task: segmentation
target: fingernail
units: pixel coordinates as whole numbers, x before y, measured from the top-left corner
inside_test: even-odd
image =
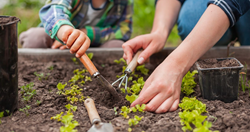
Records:
[[[67,45],[66,47],[69,49],[69,47]]]
[[[78,54],[76,54],[76,57],[79,58],[81,56]]]
[[[128,64],[128,60],[126,60],[127,65]]]
[[[142,57],[140,57],[138,61],[139,64],[142,64],[144,62],[144,58]]]
[[[55,49],[55,46],[50,47],[53,49]]]

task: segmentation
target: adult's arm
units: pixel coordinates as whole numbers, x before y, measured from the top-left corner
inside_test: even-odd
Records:
[[[150,56],[154,53],[159,51],[163,48],[167,38],[175,23],[177,19],[181,5],[181,3],[177,0],[158,0],[156,7],[155,15],[154,19],[153,28],[150,34],[142,35],[130,40],[123,45],[124,53],[124,59],[126,59],[128,64],[132,59],[132,56],[137,50],[141,48],[145,49],[140,55],[140,63],[142,63]]]
[[[207,9],[191,32],[181,44],[160,64],[154,71],[147,80],[139,96],[130,106],[134,106],[137,104],[146,104],[146,111],[153,111],[157,113],[162,113],[168,111],[173,111],[177,109],[179,104],[182,78],[194,63],[221,38],[226,31],[230,25],[230,21],[224,11],[219,7],[213,4],[210,4]]]

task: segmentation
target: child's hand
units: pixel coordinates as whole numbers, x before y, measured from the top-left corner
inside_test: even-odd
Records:
[[[67,48],[66,45],[61,44],[59,41],[55,40],[52,45],[51,48],[53,49],[57,49],[58,48],[62,50]]]
[[[62,26],[61,26],[57,33],[57,37],[65,43],[70,50],[71,54],[76,53],[76,57],[81,57],[86,51],[89,48],[90,44],[90,40],[85,33],[78,29],[74,29],[74,28],[68,25],[64,25]]]

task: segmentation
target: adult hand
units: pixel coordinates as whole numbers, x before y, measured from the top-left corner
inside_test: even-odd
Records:
[[[139,55],[138,59],[138,63],[141,64],[145,62],[152,54],[157,52],[164,48],[165,42],[166,40],[167,39],[158,33],[156,32],[148,34],[144,35],[143,35],[136,37],[135,38],[128,41],[122,45],[124,52],[123,58],[124,58],[127,62],[128,65],[132,59],[134,53],[136,53],[138,49],[144,49],[144,51]]]
[[[164,113],[168,111],[175,111],[178,107],[180,96],[181,87],[182,79],[183,75],[181,67],[179,68],[178,64],[173,61],[172,60],[167,58],[163,63],[158,66],[146,81],[144,86],[139,96],[131,105],[131,107],[133,107],[138,104],[146,104],[146,111],[149,111],[157,113]]]
[[[59,41],[55,40],[52,45],[51,48],[53,49],[57,49],[58,48],[62,50],[67,48],[67,46],[66,45],[62,45]]]
[[[76,57],[81,57],[86,51],[89,48],[90,44],[90,40],[86,34],[82,31],[78,29],[74,29],[74,28],[68,25],[65,25],[61,26],[57,34],[58,38],[64,42],[70,50],[71,54],[76,53]]]

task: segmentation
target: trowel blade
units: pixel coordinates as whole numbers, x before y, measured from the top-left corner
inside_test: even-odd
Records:
[[[118,100],[120,99],[120,98],[117,92],[113,86],[101,75],[98,75],[97,78],[99,81],[109,92],[110,93]]]
[[[88,131],[89,132],[114,132],[114,130],[112,124],[108,123],[102,123],[102,125],[98,125],[97,127],[97,125],[93,125]]]

